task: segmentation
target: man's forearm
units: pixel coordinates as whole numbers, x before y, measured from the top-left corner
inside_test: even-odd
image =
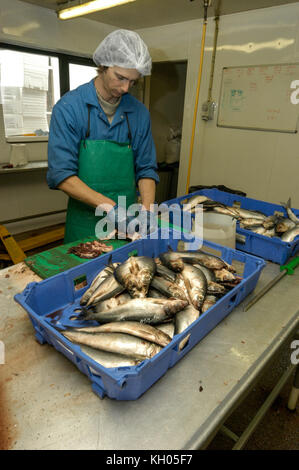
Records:
[[[156,182],[152,179],[148,178],[143,178],[138,181],[138,186],[141,198],[141,201],[143,206],[146,210],[150,210],[151,209],[150,205],[155,203]]]
[[[95,208],[101,204],[111,204],[113,207],[116,203],[111,199],[107,197],[102,194],[95,191],[88,186],[78,177],[74,175],[66,179],[58,185],[58,189],[62,190],[64,192],[69,196],[82,202],[90,206]]]

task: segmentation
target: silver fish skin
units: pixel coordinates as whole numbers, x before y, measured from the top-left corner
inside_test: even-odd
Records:
[[[202,306],[202,313],[206,312],[206,311],[214,305],[215,305],[217,301],[217,297],[213,295],[207,295],[204,302]]]
[[[184,308],[188,303],[187,301],[179,299],[155,299],[146,297],[148,298],[144,298],[132,299],[126,303],[106,312],[95,312],[92,308],[84,312],[83,320],[94,320],[100,323],[106,323],[118,321],[138,321],[143,323],[154,324],[161,323],[170,320],[176,313]]]
[[[156,354],[162,349],[159,345],[149,342],[135,336],[123,333],[111,333],[107,332],[94,334],[75,331],[65,331],[61,333],[69,340],[78,344],[84,344],[91,347],[105,351],[116,353],[142,360],[153,357]]]
[[[223,295],[227,293],[227,289],[223,285],[216,282],[210,281],[208,281],[207,290],[207,295]]]
[[[241,219],[245,219],[252,218],[259,219],[262,221],[264,221],[265,220],[267,216],[264,214],[258,211],[244,209],[234,207],[236,208],[233,208],[238,214]]]
[[[151,298],[162,298],[167,299],[168,297],[162,294],[162,293],[155,289],[151,287],[150,288],[148,292],[148,297]]]
[[[157,268],[156,273],[160,276],[171,282],[175,282],[176,280],[176,273],[170,269],[163,265],[157,265]]]
[[[253,218],[249,218],[247,219],[242,219],[240,223],[240,227],[246,229],[253,227],[255,227],[264,226],[264,222],[260,219]]]
[[[276,236],[276,232],[275,227],[274,227],[270,229],[266,229],[266,230],[263,234],[264,236],[272,238],[272,237]]]
[[[136,257],[132,256],[114,270],[114,275],[117,281],[127,289],[132,298],[146,298],[150,284],[152,279],[156,272],[156,264],[153,258],[148,257],[144,256]]]
[[[174,335],[175,327],[175,322],[173,321],[169,321],[171,322],[167,322],[155,325],[155,327],[165,333],[172,339]]]
[[[171,282],[164,278],[162,277],[156,276],[152,279],[151,283],[151,287],[157,290],[167,297],[178,298],[178,299],[187,300],[187,298],[185,294],[183,289],[176,283],[175,282]]]
[[[184,263],[181,256],[180,257],[180,253],[169,250],[168,252],[162,253],[159,257],[162,263],[168,268],[176,272],[181,272],[184,268]]]
[[[182,272],[182,276],[189,294],[190,299],[194,307],[199,310],[204,300],[207,290],[207,281],[205,276],[202,271],[195,267],[191,265],[186,265]]]
[[[295,227],[296,225],[297,224],[288,218],[281,218],[276,225],[276,227],[275,228],[277,233],[283,233]]]
[[[121,293],[125,290],[125,287],[118,282],[115,278],[113,274],[110,274],[95,290],[90,297],[85,306],[89,306],[101,301],[105,300]]]
[[[175,319],[175,334],[179,334],[181,333],[193,323],[198,317],[199,319],[199,311],[191,305],[187,306],[183,311],[177,313]],[[190,335],[189,333],[179,344],[179,350],[182,350],[185,346],[189,339]]]
[[[81,305],[85,305],[88,301],[91,296],[96,289],[109,275],[113,273],[113,272],[112,268],[108,267],[106,267],[97,274],[93,280],[90,286],[85,292],[81,298],[80,303]]]
[[[199,318],[199,311],[191,305],[190,305],[180,312],[177,313],[175,317],[175,334],[180,334],[198,318]]]
[[[198,264],[194,264],[195,267],[199,269],[205,274],[207,281],[211,281],[215,282],[216,280],[215,274],[213,270],[205,267],[205,266]]]
[[[167,334],[152,326],[147,324],[143,324],[139,322],[129,321],[125,321],[121,322],[114,322],[108,323],[98,326],[89,327],[75,328],[71,331],[75,331],[94,334],[103,332],[118,333],[124,333],[139,337],[151,342],[159,345],[163,347],[168,345],[167,344],[172,340]]]
[[[298,225],[284,233],[281,237],[281,240],[285,242],[292,242],[299,234],[299,225]]]
[[[101,365],[106,368],[114,368],[135,366],[142,361],[141,360],[115,353],[111,353],[106,351],[99,350],[85,345],[80,345],[82,352]]]
[[[237,211],[233,210],[235,209],[230,207],[224,206],[226,207],[221,206],[217,206],[213,208],[213,210],[214,212],[230,216],[238,219],[240,217]]]
[[[289,198],[287,202],[288,203],[281,203],[282,206],[286,209],[289,219],[295,223],[295,224],[299,224],[299,219],[293,212],[291,208],[291,198]]]
[[[190,298],[189,293],[187,288],[183,277],[181,273],[177,273],[176,279],[176,283],[184,292],[185,296],[189,303],[190,304],[192,304],[192,302]]]
[[[188,211],[194,207],[207,201],[210,200],[209,198],[203,195],[196,195],[189,198],[187,198],[181,201],[180,203],[183,207],[183,210],[184,212]]]
[[[103,311],[107,311],[112,309],[120,305],[124,304],[131,299],[131,297],[128,293],[124,292],[114,297],[112,297],[103,301],[101,301],[94,305],[94,309],[98,312]]]
[[[210,254],[207,254],[199,250],[195,251],[187,251],[177,252],[177,253],[185,263],[196,264],[200,264],[210,269],[218,269],[227,268],[227,263],[220,258]]]

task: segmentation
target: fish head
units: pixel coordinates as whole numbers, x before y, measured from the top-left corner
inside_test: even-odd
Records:
[[[178,254],[171,251],[166,252],[168,253],[164,253],[160,255],[160,258],[163,264],[169,268],[176,272],[181,272],[184,268],[184,263],[182,259]]]
[[[178,299],[174,299],[170,298],[168,302],[165,305],[165,306],[164,310],[167,315],[171,316],[184,309],[189,303],[187,300]]]
[[[146,298],[148,291],[152,278],[152,273],[146,269],[142,269],[136,274],[129,273],[124,280],[124,283],[132,298]]]

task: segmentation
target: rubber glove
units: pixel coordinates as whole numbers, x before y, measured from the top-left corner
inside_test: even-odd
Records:
[[[131,221],[133,217],[132,216],[128,216],[127,213],[126,207],[120,206],[117,204],[107,213],[107,217],[109,221],[109,222],[114,223],[114,225],[115,229],[122,233],[126,233],[129,222]]]
[[[128,227],[128,232],[136,232],[143,237],[156,230],[157,230],[158,226],[156,218],[153,212],[143,209],[144,210],[140,210],[139,214],[137,217],[133,217],[132,219],[127,222],[129,222]]]

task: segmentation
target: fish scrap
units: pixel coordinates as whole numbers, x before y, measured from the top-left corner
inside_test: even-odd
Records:
[[[81,258],[88,259],[92,259],[96,258],[102,254],[107,253],[113,250],[113,246],[111,245],[107,245],[104,243],[99,242],[98,240],[95,240],[91,242],[79,243],[78,245],[70,247],[68,250],[68,254],[73,254]]]

